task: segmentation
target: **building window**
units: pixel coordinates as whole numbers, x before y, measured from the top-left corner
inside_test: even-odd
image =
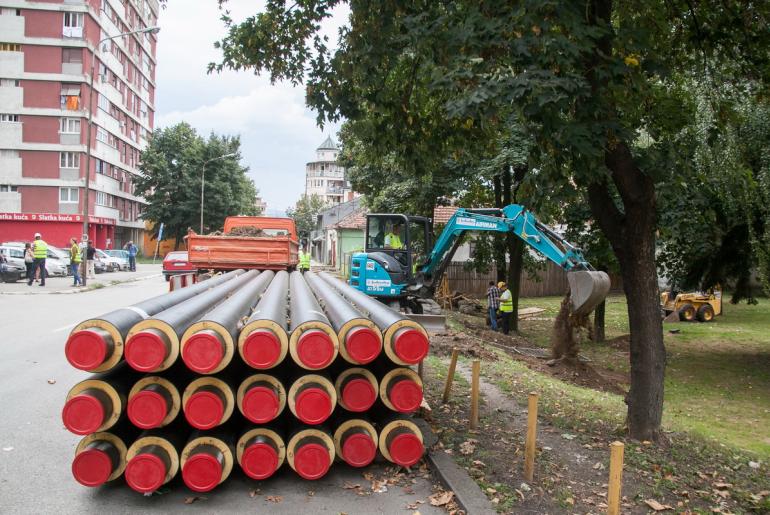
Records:
[[[4,43],[0,42],[0,51],[21,52],[21,44],[15,43]]]
[[[62,48],[62,63],[83,63],[83,54],[82,49],[78,48]]]
[[[20,87],[20,80],[18,79],[0,79],[0,87]]]
[[[0,122],[19,122],[19,115],[15,114],[0,114]]]
[[[62,187],[58,189],[60,189],[60,203],[77,203],[79,199],[79,192],[78,188]]]
[[[19,9],[3,7],[4,8],[0,8],[0,15],[5,16],[21,16],[21,9]]]
[[[100,191],[96,191],[96,204],[108,207],[115,207],[115,197],[112,195]]]
[[[15,185],[0,185],[0,192],[17,192],[19,188]]]
[[[0,158],[4,158],[9,159],[19,158],[19,154],[18,150],[12,149],[0,149]]]
[[[63,83],[61,91],[61,105],[62,109],[71,110],[79,110],[80,106],[80,84],[71,84]]]
[[[111,104],[108,98],[103,94],[99,94],[98,97],[98,101],[97,103],[99,108],[106,112],[110,113],[110,106]]]
[[[76,169],[80,167],[79,161],[80,159],[80,154],[76,152],[60,152],[60,168],[74,168]]]
[[[64,12],[64,27],[78,27],[82,28],[83,26],[84,17],[83,13],[79,12]]]
[[[60,118],[60,132],[68,134],[80,134],[81,128],[81,120],[78,118]]]
[[[96,133],[96,140],[102,142],[106,144],[108,143],[109,135],[108,131],[107,131],[103,128],[97,126]]]

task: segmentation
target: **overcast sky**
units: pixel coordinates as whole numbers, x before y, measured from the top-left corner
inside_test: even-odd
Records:
[[[219,59],[219,53],[212,45],[225,34],[216,0],[169,0],[166,9],[162,9],[159,16],[160,31],[157,52],[157,82],[155,127],[161,128],[186,120],[205,137],[211,132],[241,136],[243,164],[250,168],[250,174],[271,212],[292,206],[304,191],[305,163],[314,159],[315,149],[330,133],[335,141],[339,125],[326,126],[322,131],[315,123],[315,114],[304,106],[304,87],[295,88],[283,83],[271,85],[267,77],[258,77],[249,72],[227,72],[209,75],[205,71],[208,63]],[[262,9],[262,2],[251,0],[229,0],[228,7],[234,20],[240,20]],[[335,42],[338,27],[347,19],[347,11],[340,8],[324,27],[324,31]]]

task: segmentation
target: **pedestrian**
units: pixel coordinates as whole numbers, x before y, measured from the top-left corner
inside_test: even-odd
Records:
[[[299,253],[299,269],[302,274],[310,270],[311,262],[311,258],[310,253],[304,250],[304,248],[300,248]]]
[[[511,318],[513,315],[513,308],[512,295],[505,282],[500,281],[497,286],[502,293],[500,295],[500,310],[502,317],[502,331],[505,335],[509,334],[511,323]]]
[[[95,267],[94,263],[95,255],[95,248],[93,245],[93,241],[89,240],[88,239],[86,251],[87,269],[87,278],[91,279],[95,279]]]
[[[26,270],[26,276],[28,280],[28,284],[31,285],[31,282],[34,278],[35,273],[34,262],[34,256],[31,243],[27,242],[25,245],[24,255],[24,259]]]
[[[498,328],[497,323],[497,312],[500,307],[500,291],[495,284],[494,281],[490,281],[487,292],[488,308],[488,313],[491,329],[496,332]]]
[[[133,241],[129,241],[126,245],[125,250],[127,250],[129,257],[129,267],[130,271],[135,272],[136,270],[136,256],[138,252],[138,248],[134,245]]]
[[[46,275],[45,265],[48,248],[47,243],[43,240],[40,233],[35,233],[34,240],[32,244],[33,264],[34,270],[36,273],[39,269],[40,277],[40,286],[44,288]],[[31,286],[34,278],[34,272],[28,280],[28,285]]]
[[[77,286],[82,284],[79,272],[80,264],[82,260],[81,255],[81,250],[77,242],[77,239],[73,237],[70,241],[71,245],[70,252],[70,265],[72,272],[74,282],[72,286]]]

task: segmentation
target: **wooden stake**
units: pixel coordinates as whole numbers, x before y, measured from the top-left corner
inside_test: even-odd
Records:
[[[452,384],[454,378],[459,351],[457,348],[453,348],[450,363],[447,374],[444,391],[442,399],[442,403],[445,404],[448,402]]]
[[[471,396],[471,406],[470,429],[475,429],[478,427],[479,409],[479,390],[480,368],[480,360],[474,360],[472,364],[472,373]]]
[[[533,481],[534,473],[534,464],[536,449],[537,421],[538,409],[538,394],[533,392],[529,394],[528,403],[528,408],[527,431],[525,449],[525,459],[524,476],[527,481]]]
[[[609,473],[608,504],[607,515],[619,515],[620,509],[623,463],[624,457],[624,443],[617,441],[610,444],[611,451]]]

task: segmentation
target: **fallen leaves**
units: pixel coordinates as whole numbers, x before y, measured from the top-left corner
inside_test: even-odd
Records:
[[[446,506],[453,498],[455,494],[451,491],[446,491],[440,492],[434,494],[429,497],[429,501],[432,506]]]
[[[56,380],[54,379],[49,379],[48,378],[47,383],[51,385],[56,384]]]
[[[460,444],[459,449],[462,455],[471,455],[475,450],[476,444],[479,441],[475,439],[468,439]]]
[[[261,490],[259,489],[252,489],[254,490],[250,490],[249,495],[252,499],[253,498],[261,494]]]
[[[208,498],[201,496],[189,496],[191,497],[186,497],[184,500],[184,504],[192,504],[198,501],[206,500]]]
[[[656,512],[658,511],[662,511],[674,509],[669,505],[665,505],[653,499],[648,499],[644,501],[646,505]]]
[[[283,500],[283,496],[277,495],[269,495],[265,497],[268,502],[277,503],[281,503]]]

